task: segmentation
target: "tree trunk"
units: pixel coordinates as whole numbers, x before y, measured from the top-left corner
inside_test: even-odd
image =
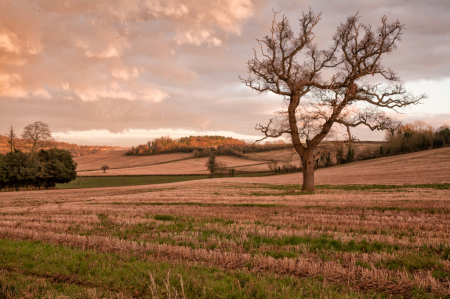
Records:
[[[302,191],[305,192],[312,192],[315,190],[314,185],[314,161],[313,152],[311,151],[312,152],[308,152],[303,156],[301,156],[303,172],[303,182]]]

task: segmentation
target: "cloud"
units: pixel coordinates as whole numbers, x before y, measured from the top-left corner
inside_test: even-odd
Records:
[[[199,46],[204,43],[209,44],[214,46],[218,46],[222,45],[222,41],[221,40],[217,38],[212,36],[212,33],[206,30],[203,30],[199,31],[191,31],[180,33],[175,37],[177,44],[181,45],[186,43],[193,44]]]
[[[17,34],[13,32],[6,30],[1,31],[0,27],[0,64],[18,66],[23,66],[28,62],[31,57],[39,53],[42,49],[42,45],[37,41],[30,39],[25,36],[19,38]]]
[[[136,67],[131,68],[133,69],[128,70],[125,68],[119,68],[111,70],[111,74],[113,77],[121,79],[125,81],[128,81],[129,79],[138,77],[139,73],[143,72],[141,71]]]
[[[46,99],[50,98],[50,94],[46,90],[42,88],[38,88],[33,90],[28,90],[24,89],[19,85],[22,80],[21,76],[18,74],[10,74],[0,73],[0,97],[23,98],[27,97],[28,98],[35,96],[41,98],[46,98]]]
[[[396,70],[415,94],[428,93],[431,97],[420,109],[407,111],[407,115],[430,115],[437,111],[442,114],[450,114],[446,90],[450,76],[450,31],[449,6],[446,1],[344,1],[240,0],[215,0],[209,1],[187,0],[63,0],[0,0],[0,100],[2,112],[0,127],[15,126],[19,128],[38,120],[47,121],[54,132],[85,132],[91,130],[106,130],[110,132],[122,132],[127,129],[137,130],[182,129],[201,134],[205,132],[230,132],[250,136],[255,135],[254,124],[267,122],[281,106],[282,98],[269,94],[259,95],[244,86],[238,79],[238,75],[247,76],[246,62],[253,57],[253,48],[259,47],[255,40],[267,35],[273,19],[273,9],[282,12],[289,20],[294,32],[298,32],[298,17],[311,6],[317,12],[322,11],[322,19],[315,30],[316,38],[320,48],[326,47],[340,22],[359,11],[363,22],[378,26],[383,15],[387,15],[389,20],[399,19],[406,26],[402,40],[397,50],[383,59],[382,63]]]
[[[130,101],[142,101],[150,103],[157,103],[163,101],[169,97],[167,93],[155,87],[152,88],[148,87],[140,89],[135,89],[131,90],[126,86],[121,85],[117,84],[112,84],[107,88],[101,89],[95,88],[84,90],[80,90],[74,89],[74,94],[78,97],[83,101],[98,101],[104,99],[124,99]]]

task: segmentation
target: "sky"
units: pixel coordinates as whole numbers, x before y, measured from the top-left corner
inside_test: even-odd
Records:
[[[238,78],[248,76],[246,62],[253,57],[253,49],[258,47],[256,40],[269,34],[274,11],[281,11],[288,19],[294,32],[298,32],[298,18],[310,8],[316,12],[322,12],[321,20],[314,30],[316,43],[323,48],[329,43],[338,25],[351,15],[359,13],[361,22],[378,27],[384,14],[391,21],[399,20],[405,27],[402,40],[397,49],[383,59],[383,64],[395,70],[404,82],[407,89],[417,95],[425,93],[429,96],[422,104],[389,114],[406,122],[423,120],[436,128],[444,124],[450,124],[450,102],[446,91],[450,84],[450,1],[392,0],[385,1],[315,0],[210,0],[206,1],[144,0],[0,0],[0,134],[5,133],[11,124],[20,135],[25,126],[36,121],[48,122],[56,140],[80,144],[129,146],[141,144],[159,136],[168,135],[174,138],[191,135],[223,135],[251,141],[261,138],[261,133],[255,130],[255,123],[265,124],[281,107],[282,97],[271,94],[258,94],[244,85]],[[362,140],[382,140],[385,133],[359,128],[352,133]]]

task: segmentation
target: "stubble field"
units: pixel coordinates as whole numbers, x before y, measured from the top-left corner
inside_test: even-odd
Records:
[[[225,178],[145,186],[0,193],[0,293],[6,298],[40,297],[57,298],[62,295],[72,298],[387,298],[442,298],[450,295],[450,148],[361,162],[317,171],[317,188],[316,193],[300,194],[301,173],[258,178]]]

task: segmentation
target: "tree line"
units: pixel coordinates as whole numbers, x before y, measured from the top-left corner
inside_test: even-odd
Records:
[[[244,141],[229,137],[219,136],[195,136],[183,137],[179,139],[173,139],[168,136],[163,136],[147,143],[147,144],[134,147],[125,154],[128,155],[135,155],[139,156],[181,152],[188,153],[194,153],[194,157],[209,157],[212,153],[217,156],[230,155],[239,156],[246,153],[268,151],[287,148],[291,148],[293,146],[289,144],[268,144],[264,145],[258,144],[248,144]]]
[[[47,124],[40,122],[36,122],[25,127],[22,137],[27,140],[29,147],[29,152],[24,152],[14,147],[16,137],[13,127],[10,127],[8,134],[10,147],[10,151],[6,154],[0,154],[0,190],[5,191],[18,190],[43,189],[53,188],[58,183],[67,183],[76,178],[76,165],[69,151],[61,149],[53,148],[45,150],[41,148],[48,145],[48,142],[52,140],[51,132]]]
[[[416,121],[412,123],[403,124],[399,122],[395,129],[387,130],[384,143],[378,148],[368,147],[361,151],[357,152],[354,146],[355,140],[348,140],[344,143],[334,144],[333,149],[328,148],[321,151],[321,153],[316,155],[315,166],[317,168],[332,166],[334,164],[343,164],[352,162],[355,160],[362,160],[395,155],[411,153],[426,150],[450,146],[450,125],[443,125],[436,129],[422,121]]]
[[[392,155],[416,152],[431,149],[440,148],[446,146],[450,146],[450,125],[444,125],[436,129],[427,124],[422,121],[417,121],[411,124],[407,124],[400,126],[398,130],[393,134],[388,134],[386,138],[388,143],[384,146],[380,147],[379,155],[383,156],[386,155]]]

